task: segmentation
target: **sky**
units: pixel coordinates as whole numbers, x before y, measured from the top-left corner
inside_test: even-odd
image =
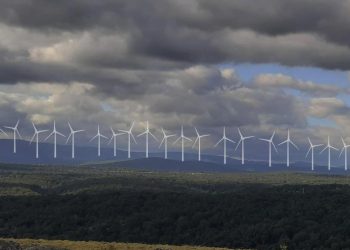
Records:
[[[300,145],[306,145],[308,136],[316,143],[324,143],[329,134],[334,144],[339,147],[341,135],[350,143],[350,99],[349,95],[350,59],[350,1],[302,0],[268,0],[264,1],[242,0],[231,1],[193,0],[123,0],[67,0],[57,1],[25,0],[1,1],[0,16],[0,109],[1,125],[12,125],[19,119],[21,132],[25,138],[30,138],[33,132],[31,121],[41,129],[50,129],[55,119],[59,130],[68,134],[67,120],[76,128],[87,130],[79,138],[78,143],[85,143],[94,135],[99,123],[103,133],[110,136],[110,125],[115,129],[127,129],[132,121],[136,121],[135,134],[142,132],[146,120],[150,121],[151,130],[161,138],[160,127],[169,132],[179,133],[180,126],[184,124],[186,136],[195,137],[193,126],[212,136],[203,142],[209,150],[221,135],[222,127],[226,125],[230,136],[237,139],[237,126],[245,133],[268,138],[275,129],[277,142],[285,139],[287,129],[291,130],[293,139]]]

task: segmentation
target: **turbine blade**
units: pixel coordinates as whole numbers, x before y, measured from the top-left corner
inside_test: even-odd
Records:
[[[292,144],[298,151],[299,149],[296,144],[292,141],[289,142]]]
[[[248,137],[244,137],[244,139],[248,139],[256,137],[254,136],[246,136]]]
[[[113,134],[107,144],[108,145],[111,143],[114,137]]]
[[[243,136],[240,130],[240,128],[238,128],[238,132],[240,136],[240,138],[243,138]]]
[[[14,132],[18,134],[19,138],[22,139],[22,138],[21,134],[20,134],[18,129],[16,128]]]
[[[184,139],[190,141],[191,141],[193,140],[185,136],[183,136]]]
[[[220,139],[214,146],[214,147],[218,146],[218,144],[222,142],[224,139],[224,138]]]
[[[288,140],[284,140],[286,141],[282,141],[282,142],[278,144],[278,146],[282,145],[288,142]]]
[[[96,137],[97,139],[98,134],[97,134],[89,140],[89,142],[93,141]]]
[[[232,143],[235,143],[235,141],[228,138],[226,138],[226,140]]]
[[[139,137],[147,133],[147,131],[145,131],[141,133],[136,136]]]
[[[234,151],[236,151],[241,143],[242,141],[242,139],[240,139],[236,146]]]
[[[310,146],[306,154],[305,158],[307,158],[308,155],[312,148],[311,146]]]
[[[165,138],[164,136],[160,143],[158,148],[160,148],[165,140]]]
[[[125,134],[128,134],[129,132],[130,131],[123,130],[119,130],[117,131],[121,132]]]
[[[269,139],[259,138],[259,140],[269,142],[271,141]]]
[[[30,145],[32,143],[35,137],[36,133],[34,133],[34,134],[30,141]]]
[[[70,133],[65,143],[66,144],[67,144],[69,140],[73,133]]]
[[[46,137],[44,141],[45,141],[54,134],[54,131],[52,132]]]
[[[137,142],[133,134],[131,132],[130,134],[132,138],[135,143],[136,145],[137,143]]]
[[[150,135],[158,142],[159,141],[153,133],[149,132]]]
[[[192,146],[193,149],[199,139],[199,137],[197,136]]]
[[[328,147],[327,146],[321,151],[320,152],[319,154],[322,154]]]
[[[57,134],[63,137],[67,137],[65,135],[57,131],[56,132]]]
[[[196,127],[194,127],[195,131],[197,136],[200,136]]]
[[[328,146],[332,149],[338,151],[339,149],[332,146]]]
[[[178,137],[173,143],[174,144],[176,144],[181,138],[182,137]]]
[[[108,139],[108,137],[104,135],[100,134],[100,137],[107,139]]]
[[[272,140],[271,143],[272,144],[274,148],[276,153],[278,152],[276,147],[274,143],[273,142]]]
[[[342,149],[343,150],[341,150],[339,155],[338,157],[339,159],[342,154],[345,148],[344,146]]]
[[[4,134],[8,137],[8,135],[5,131],[0,128],[0,132]]]

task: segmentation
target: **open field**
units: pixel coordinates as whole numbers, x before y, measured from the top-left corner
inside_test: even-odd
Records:
[[[7,242],[14,242],[24,249],[34,247],[47,247],[56,249],[75,250],[224,250],[228,248],[205,247],[189,246],[188,245],[184,246],[158,245],[154,245],[131,243],[121,243],[105,242],[83,241],[52,240],[34,239],[0,239]]]
[[[254,249],[346,249],[350,244],[348,233],[350,226],[350,183],[348,177],[283,172],[269,173],[239,173],[221,174],[148,172],[101,165],[97,166],[63,167],[4,165],[0,167],[0,236],[6,238],[37,238],[57,240],[140,243],[146,244],[181,245]]]

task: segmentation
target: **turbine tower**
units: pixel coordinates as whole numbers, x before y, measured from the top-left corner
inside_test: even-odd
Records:
[[[290,138],[290,132],[288,128],[288,130],[287,139],[279,144],[277,145],[279,146],[285,144],[286,144],[287,148],[287,167],[291,166],[290,165],[290,144],[298,150],[299,150],[297,146]]]
[[[193,149],[196,144],[198,141],[198,161],[201,161],[201,138],[211,136],[208,134],[200,135],[198,132],[197,128],[196,127],[194,128],[197,136],[192,146]]]
[[[271,167],[271,159],[272,149],[271,145],[273,146],[276,152],[277,152],[277,149],[274,143],[273,144],[273,140],[275,133],[275,131],[274,131],[271,137],[269,138],[271,139],[267,139],[259,138],[259,140],[265,141],[269,143],[269,167]]]
[[[328,150],[328,169],[330,172],[331,166],[330,157],[330,153],[331,149],[338,151],[338,149],[330,145],[330,139],[328,135],[328,139],[327,144],[324,149],[320,152],[320,154],[326,150],[327,148]]]
[[[149,149],[148,151],[149,145],[149,135],[150,135],[157,141],[159,140],[150,132],[149,127],[149,123],[147,120],[146,124],[146,128],[144,132],[136,136],[139,137],[143,135],[145,135],[146,139],[146,149],[145,153],[147,159],[149,155]]]
[[[132,122],[132,123],[129,130],[119,130],[119,132],[121,132],[125,134],[128,134],[128,158],[132,157],[131,156],[131,137],[134,141],[136,145],[137,143],[133,134],[132,135],[132,130],[134,126],[134,122]]]
[[[110,127],[112,134],[112,135],[108,143],[109,145],[113,139],[113,153],[114,157],[116,157],[117,145],[117,136],[124,134],[126,133],[117,133],[112,129],[114,128]]]
[[[253,136],[246,136],[245,138],[238,127],[238,132],[240,136],[240,139],[235,149],[235,152],[241,143],[242,147],[241,152],[241,164],[244,165],[245,163],[245,158],[244,143],[246,139],[249,139],[255,137]]]
[[[348,168],[347,167],[347,149],[350,145],[350,144],[346,144],[346,143],[343,138],[341,138],[343,145],[343,147],[339,155],[339,158],[344,151],[344,164],[345,172]]]
[[[307,157],[311,150],[311,168],[313,172],[314,170],[314,148],[322,146],[324,144],[319,144],[313,145],[309,137],[308,138],[309,144],[310,146],[308,150],[305,158]]]
[[[45,139],[45,141],[50,137],[53,135],[54,137],[54,158],[58,157],[57,156],[57,135],[61,135],[60,136],[64,137],[66,136],[56,130],[55,119],[54,121],[53,130]]]
[[[30,144],[32,143],[35,138],[36,140],[36,159],[40,158],[39,157],[39,134],[45,132],[49,131],[47,130],[37,130],[37,129],[34,123],[32,123],[34,129],[34,133],[32,138],[30,142]]]
[[[214,146],[214,147],[218,146],[222,141],[224,145],[224,163],[225,165],[227,161],[226,160],[227,156],[226,151],[227,153],[226,145],[227,147],[227,141],[232,142],[230,143],[234,143],[236,142],[226,137],[226,129],[224,126],[223,131],[223,136]]]
[[[181,148],[182,158],[182,162],[184,162],[184,144],[185,140],[192,141],[191,139],[185,136],[184,135],[183,130],[183,126],[181,126],[181,133],[180,138],[179,136],[177,140],[176,138],[176,141],[172,144],[176,144],[181,138]]]
[[[159,146],[159,148],[161,147],[164,142],[164,158],[167,159],[167,152],[168,142],[168,138],[176,136],[174,135],[176,134],[171,134],[167,135],[164,130],[162,127],[163,138]]]
[[[100,130],[99,125],[98,123],[97,134],[95,136],[90,139],[90,142],[96,138],[97,138],[98,146],[98,156],[99,158],[101,154],[100,150],[101,140],[101,138],[109,139],[108,138],[100,133]]]
[[[72,159],[76,158],[75,157],[75,134],[81,132],[85,131],[83,130],[73,130],[73,128],[72,128],[70,123],[68,121],[69,130],[70,128],[70,133],[66,141],[66,145],[71,137],[71,143],[72,141],[71,148],[72,146],[71,152],[72,150],[71,155]]]
[[[18,130],[19,121],[19,119],[14,127],[6,126],[4,126],[5,128],[13,130],[13,153],[16,153],[16,135],[18,135],[21,140],[22,138]]]

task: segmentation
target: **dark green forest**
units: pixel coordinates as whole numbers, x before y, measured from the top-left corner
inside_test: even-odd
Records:
[[[0,237],[84,240],[153,243],[158,243],[180,245],[184,244],[238,248],[277,249],[350,249],[350,188],[347,177],[337,176],[321,176],[294,173],[252,174],[239,173],[222,175],[218,174],[190,174],[135,172],[117,168],[75,167],[59,167],[2,166],[1,171],[0,228]]]

